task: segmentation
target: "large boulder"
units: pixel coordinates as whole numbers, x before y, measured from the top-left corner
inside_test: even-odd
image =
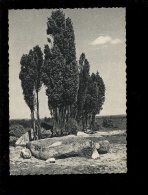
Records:
[[[99,154],[105,154],[109,152],[110,148],[110,143],[106,140],[102,141],[98,141],[100,142],[95,144],[97,150]]]
[[[89,158],[92,158],[92,154],[93,154],[95,150],[96,150],[94,142],[88,139],[80,137],[72,136],[64,136],[66,137],[50,138],[39,140],[33,141],[26,144],[26,148],[30,149],[31,152],[33,156],[39,159],[46,160],[50,158],[60,159],[61,158],[72,157],[77,156]],[[96,157],[93,155],[93,156],[95,159]]]

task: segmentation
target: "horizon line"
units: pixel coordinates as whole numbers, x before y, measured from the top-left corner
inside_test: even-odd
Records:
[[[119,116],[123,115],[126,116],[128,114],[124,113],[122,114],[108,114],[104,115],[106,114],[102,115],[96,115],[96,117],[107,116]],[[9,120],[31,120],[31,118],[9,118]],[[47,118],[51,118],[46,116],[39,119],[44,119],[46,117]]]

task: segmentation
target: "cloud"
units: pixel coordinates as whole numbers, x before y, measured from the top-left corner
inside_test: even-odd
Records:
[[[111,40],[112,45],[113,44],[118,44],[123,42],[119,39],[113,39],[115,40]]]
[[[119,39],[113,39],[109,36],[100,36],[92,42],[91,45],[103,45],[108,43],[113,44],[117,44],[121,43],[121,40]]]

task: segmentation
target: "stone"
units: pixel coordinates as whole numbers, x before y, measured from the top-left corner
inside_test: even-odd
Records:
[[[41,137],[42,139],[49,138],[53,135],[52,134],[51,130],[46,130],[42,128],[41,129]]]
[[[85,133],[88,134],[95,134],[97,132],[90,130],[86,130]]]
[[[55,163],[55,158],[50,158],[46,160],[46,163],[49,163],[47,162],[51,163]]]
[[[87,137],[89,136],[85,133],[80,131],[77,133],[77,136],[83,137]]]
[[[88,139],[81,137],[75,137],[77,136],[72,137],[68,136],[63,136],[65,137],[60,137],[43,139],[30,142],[26,144],[26,148],[30,149],[31,152],[33,156],[39,159],[46,160],[50,158],[60,159],[64,158],[77,156],[81,157],[92,158],[92,155],[95,149],[96,149],[95,146],[94,142]]]
[[[97,150],[98,149],[95,149],[92,155],[92,159],[98,159],[100,156]]]
[[[16,141],[15,146],[25,146],[27,142],[31,141],[29,139],[29,133],[27,132],[24,134]]]
[[[100,144],[99,143],[95,143],[95,146],[97,150],[100,148]]]
[[[109,152],[110,148],[110,143],[106,140],[102,141],[99,141],[99,143],[100,147],[98,148],[97,149],[98,153],[101,154],[105,154]]]
[[[21,152],[20,156],[25,159],[30,159],[31,157],[31,153],[29,149],[25,148],[26,149],[22,149]]]

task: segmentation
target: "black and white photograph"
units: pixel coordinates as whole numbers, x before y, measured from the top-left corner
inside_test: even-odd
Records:
[[[9,59],[9,155],[10,175],[52,175],[75,174],[127,173],[127,145],[126,90],[126,9],[121,7],[112,8],[108,8],[42,9],[9,9],[8,13],[9,33],[8,31]]]

